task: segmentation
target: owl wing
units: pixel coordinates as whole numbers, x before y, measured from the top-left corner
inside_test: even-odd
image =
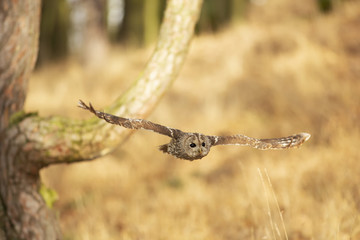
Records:
[[[79,100],[78,106],[93,113],[94,114],[99,118],[103,119],[107,122],[113,124],[119,125],[126,128],[131,129],[141,129],[150,130],[169,137],[173,138],[179,135],[182,131],[180,130],[171,128],[145,120],[141,119],[133,119],[120,117],[99,111],[94,109],[92,105],[91,104],[87,105],[81,100]]]
[[[262,139],[258,139],[250,137],[244,135],[222,136],[210,136],[211,141],[213,146],[218,145],[238,145],[251,146],[251,147],[263,150],[272,149],[281,149],[288,148],[297,147],[309,139],[311,135],[307,133],[301,133],[286,137],[278,138]]]

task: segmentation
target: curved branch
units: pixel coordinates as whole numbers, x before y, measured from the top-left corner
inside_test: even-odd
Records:
[[[62,235],[54,213],[46,207],[45,202],[39,193],[40,183],[39,169],[51,164],[80,161],[95,158],[109,152],[116,146],[128,135],[129,131],[109,125],[96,118],[85,121],[80,121],[57,117],[46,118],[21,112],[13,113],[21,109],[25,93],[22,87],[32,69],[36,50],[38,28],[14,28],[18,31],[11,32],[12,22],[0,22],[0,28],[5,30],[5,40],[0,42],[0,53],[5,53],[5,60],[0,62],[0,79],[5,79],[5,83],[0,82],[0,92],[6,94],[0,94],[0,112],[4,115],[0,116],[0,239],[4,235],[9,238],[30,239],[60,239]],[[139,118],[149,113],[175,78],[180,69],[186,54],[200,10],[201,0],[169,0],[162,27],[159,40],[154,53],[139,80],[106,111],[114,114]],[[11,1],[7,0],[0,4],[0,14],[10,6],[23,7],[24,9],[13,8],[14,12],[19,14],[13,17],[22,27],[26,27],[27,19],[32,23],[37,24],[40,2],[36,0],[33,5],[25,4],[26,1]],[[16,41],[19,33],[24,34],[25,44]],[[32,13],[29,18],[24,17],[27,10]],[[22,60],[25,55],[25,61],[16,62],[17,58]],[[27,53],[26,48],[34,49]],[[17,2],[9,6],[8,2]],[[33,6],[28,8],[23,6]]]
[[[87,121],[80,121],[57,117],[45,118],[37,116],[30,116],[15,125],[7,131],[8,138],[17,149],[21,148],[18,159],[26,172],[36,173],[38,169],[50,164],[88,160],[104,155],[114,149],[130,132],[121,128],[110,125],[97,119],[91,119]],[[146,116],[154,107],[176,77],[184,61],[201,7],[202,0],[171,0],[167,2],[167,7],[161,28],[158,42],[155,50],[142,75],[131,88],[116,100],[106,111],[116,115],[139,118]]]

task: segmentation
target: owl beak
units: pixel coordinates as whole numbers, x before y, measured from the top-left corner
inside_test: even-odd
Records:
[[[201,156],[202,152],[202,149],[200,147],[199,149],[199,153]]]

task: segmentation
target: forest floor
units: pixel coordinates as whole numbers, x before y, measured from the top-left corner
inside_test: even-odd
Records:
[[[112,154],[90,162],[48,167],[41,172],[44,183],[55,190],[59,197],[54,206],[60,220],[65,239],[105,240],[110,239],[205,239],[209,240],[240,239],[288,239],[299,240],[322,239],[360,239],[360,29],[360,1],[346,1],[329,14],[320,14],[310,0],[302,2],[278,0],[263,6],[252,6],[245,21],[214,34],[206,34],[194,39],[185,64],[177,80],[148,119],[172,127],[209,134],[244,134],[249,136],[263,138],[284,136],[300,132],[309,132],[313,136],[301,148],[281,151],[261,151],[245,147],[229,146],[215,147],[205,159],[192,162],[176,159],[157,150],[158,146],[167,142],[169,138],[145,131],[137,131]],[[139,75],[151,53],[152,48],[140,50],[118,47],[112,50],[105,64],[96,71],[83,68],[73,60],[51,64],[36,71],[32,76],[25,108],[29,111],[38,111],[42,116],[55,114],[82,119],[92,116],[76,107],[78,99],[91,102],[100,109],[109,104],[127,88]]]

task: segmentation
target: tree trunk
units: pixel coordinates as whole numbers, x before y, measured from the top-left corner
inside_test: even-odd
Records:
[[[148,1],[144,1],[143,11],[144,29],[144,45],[147,46],[155,41],[158,33],[160,17],[159,15],[160,5],[160,1],[158,0],[146,0]]]
[[[231,20],[233,24],[236,24],[239,20],[243,19],[246,11],[245,10],[247,4],[247,0],[232,0],[231,3]]]
[[[0,87],[0,130],[3,130],[8,124],[11,115],[23,108],[27,87],[27,80],[33,68],[36,58],[38,47],[39,19],[40,19],[40,0],[32,1],[20,1],[2,0],[0,3]]]
[[[21,0],[17,1],[3,0],[0,4],[0,155],[0,238],[17,239],[44,239],[48,240],[61,238],[59,227],[53,212],[47,208],[45,203],[39,192],[40,184],[39,170],[51,164],[68,163],[93,159],[112,151],[130,132],[97,119],[92,119],[88,121],[79,121],[57,117],[41,117],[34,114],[27,114],[21,111],[25,99],[27,82],[35,62],[38,46],[40,0],[34,1]],[[156,48],[142,75],[127,92],[121,96],[106,110],[114,114],[132,117],[143,117],[149,113],[165,92],[177,75],[184,61],[187,51],[200,10],[201,0],[169,0]]]
[[[0,54],[1,58],[0,63],[0,182],[1,204],[4,211],[0,211],[1,235],[11,239],[21,238],[24,239],[37,239],[49,236],[53,239],[59,236],[59,229],[57,225],[53,223],[54,218],[52,212],[48,211],[45,206],[43,200],[36,191],[39,184],[39,171],[30,172],[32,167],[27,161],[26,165],[20,154],[20,146],[13,145],[12,141],[15,136],[6,135],[6,130],[16,112],[22,110],[26,94],[28,78],[33,69],[37,54],[38,46],[40,11],[40,0],[32,1],[15,1],[5,0],[1,2],[0,11]]]
[[[131,45],[139,46],[143,45],[142,38],[143,40],[143,28],[142,11],[139,11],[139,8],[143,8],[143,4],[142,6],[143,1],[141,0],[125,0],[124,17],[124,19],[119,33],[119,37],[121,40],[125,40],[125,43]]]
[[[101,68],[102,64],[107,59],[108,45],[105,20],[106,1],[102,0],[71,0],[69,2],[71,6],[71,15],[70,13],[71,28],[69,36],[70,44],[70,49],[78,58],[84,67],[86,67],[88,71],[93,69],[97,70]]]

